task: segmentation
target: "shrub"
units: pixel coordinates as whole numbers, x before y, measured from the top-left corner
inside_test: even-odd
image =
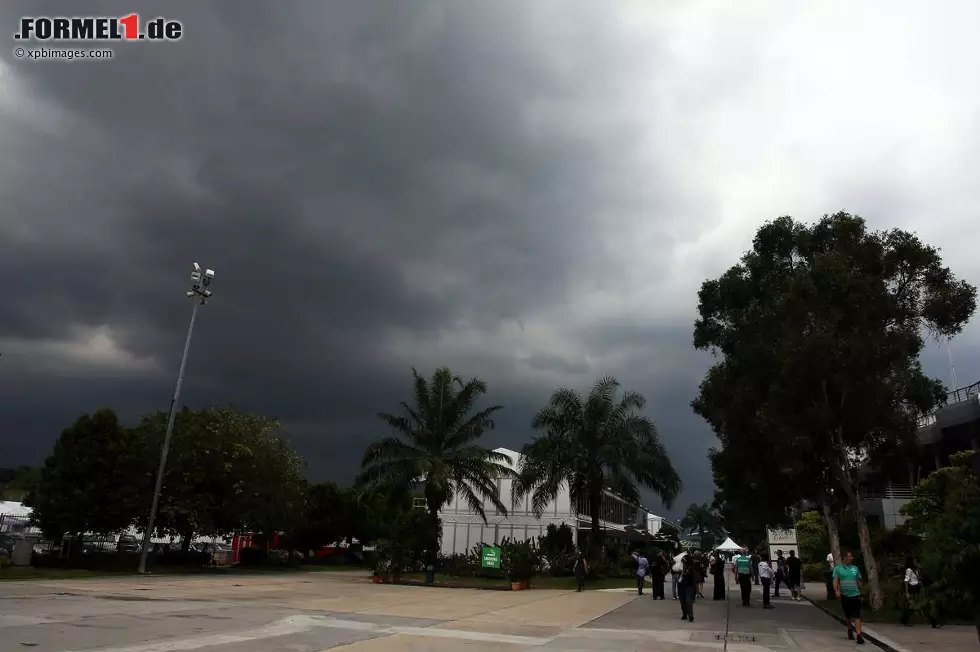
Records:
[[[268,566],[270,562],[269,551],[263,548],[251,546],[242,548],[239,552],[239,565],[247,567]]]
[[[6,568],[12,565],[12,561],[11,561],[10,557],[4,554],[0,554],[0,569]]]
[[[824,573],[827,568],[827,563],[804,563],[801,567],[801,571],[802,577],[805,582],[824,582]]]
[[[529,582],[533,576],[541,572],[544,566],[543,559],[540,551],[534,540],[519,541],[505,537],[500,546],[501,552],[501,568],[506,574],[509,580],[513,582]]]
[[[442,573],[455,577],[473,577],[481,570],[480,559],[471,554],[454,554],[446,556],[439,555],[438,564],[439,568]]]
[[[564,523],[559,526],[549,524],[545,535],[538,537],[538,547],[549,571],[555,576],[565,576],[572,575],[576,558],[576,552],[574,542],[574,535],[570,527]]]

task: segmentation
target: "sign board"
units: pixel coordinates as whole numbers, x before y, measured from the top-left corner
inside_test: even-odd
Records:
[[[780,544],[793,545],[797,544],[797,537],[795,528],[785,529],[771,529],[767,528],[767,542],[771,545],[776,545]]]
[[[481,554],[481,566],[484,568],[493,568],[498,569],[500,568],[501,554],[500,548],[489,546],[483,546]]]
[[[777,559],[777,551],[783,551],[784,558],[788,558],[790,549],[799,557],[799,551],[797,543],[797,537],[795,528],[785,529],[771,529],[767,528],[767,543],[771,561]]]

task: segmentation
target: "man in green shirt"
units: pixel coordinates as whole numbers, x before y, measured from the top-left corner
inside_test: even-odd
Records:
[[[843,555],[843,563],[836,566],[833,572],[833,576],[835,595],[841,602],[843,612],[848,624],[848,638],[854,640],[856,635],[856,642],[864,645],[861,623],[861,596],[860,591],[862,579],[859,569],[853,563],[853,554],[847,550]]]
[[[742,606],[749,607],[752,587],[751,580],[751,559],[746,555],[743,549],[734,560],[733,570],[741,590]]]

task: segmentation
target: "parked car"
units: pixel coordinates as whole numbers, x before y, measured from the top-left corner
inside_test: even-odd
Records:
[[[18,542],[24,539],[23,535],[12,533],[2,533],[0,536],[0,554],[3,554],[9,557],[13,552],[14,545]]]
[[[136,537],[129,535],[121,535],[116,544],[116,551],[126,553],[139,552],[141,549],[141,544]]]

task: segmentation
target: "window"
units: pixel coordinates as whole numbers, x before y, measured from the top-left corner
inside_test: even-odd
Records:
[[[425,498],[413,498],[413,508],[425,508],[427,507]]]

